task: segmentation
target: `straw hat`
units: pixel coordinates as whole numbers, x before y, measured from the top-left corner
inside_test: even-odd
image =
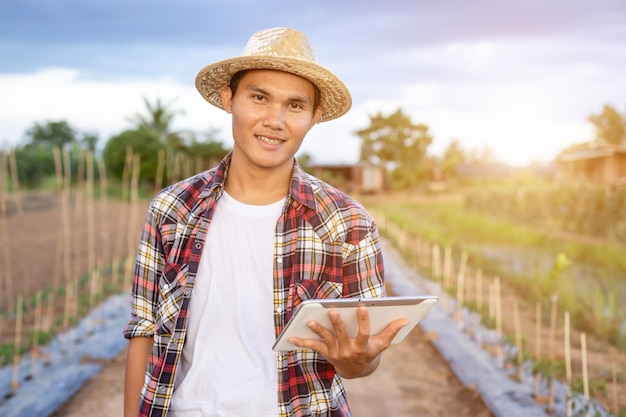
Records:
[[[233,75],[239,71],[253,69],[269,69],[283,71],[295,74],[307,79],[317,86],[321,92],[320,105],[323,112],[319,122],[335,119],[343,115],[350,109],[352,102],[350,93],[341,80],[331,72],[317,63],[315,53],[308,39],[304,33],[288,28],[275,28],[260,31],[251,36],[241,55],[233,58],[220,61],[202,68],[196,78],[196,87],[203,97],[210,103],[223,109],[221,94],[224,87],[228,86]]]

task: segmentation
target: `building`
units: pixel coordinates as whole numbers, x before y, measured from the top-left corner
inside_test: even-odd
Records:
[[[376,193],[382,191],[385,187],[385,181],[383,168],[362,163],[357,164],[318,165],[312,166],[313,175],[347,193]]]
[[[607,146],[567,151],[558,156],[556,160],[557,170],[557,179],[560,181],[583,181],[601,184],[626,184],[626,147],[613,145]]]

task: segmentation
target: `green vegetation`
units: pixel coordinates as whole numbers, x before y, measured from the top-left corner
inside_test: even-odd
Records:
[[[552,294],[558,294],[560,308],[571,312],[573,325],[586,332],[598,335],[604,340],[621,348],[626,348],[626,330],[624,326],[626,300],[618,298],[626,286],[626,261],[624,245],[614,242],[564,236],[556,231],[538,227],[489,213],[482,213],[467,208],[462,198],[416,198],[395,196],[397,197],[380,199],[371,196],[363,200],[370,211],[378,213],[410,234],[444,247],[450,246],[457,255],[462,251],[467,251],[471,264],[481,267],[484,272],[493,276],[499,276],[523,298],[531,300],[547,301]],[[565,268],[564,257],[572,264]]]

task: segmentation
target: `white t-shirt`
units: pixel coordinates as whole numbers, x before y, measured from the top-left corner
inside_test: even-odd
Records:
[[[278,415],[277,358],[271,347],[275,341],[273,314],[273,264],[275,227],[284,204],[284,199],[268,206],[254,206],[243,204],[224,193],[214,212],[200,261],[191,301],[186,340],[176,377],[176,382],[169,415],[176,417],[238,417],[242,416],[273,417]]]

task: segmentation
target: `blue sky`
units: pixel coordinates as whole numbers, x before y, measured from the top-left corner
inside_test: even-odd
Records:
[[[353,109],[343,118],[314,127],[302,148],[320,162],[353,162],[358,159],[359,141],[353,132],[368,125],[370,113],[390,113],[401,107],[415,122],[428,124],[435,139],[430,152],[438,155],[455,138],[466,149],[479,150],[488,146],[500,160],[519,165],[535,160],[547,161],[571,144],[593,139],[593,128],[586,118],[608,104],[626,113],[626,3],[622,0],[555,0],[501,1],[493,0],[321,1],[311,2],[216,0],[143,0],[95,2],[80,0],[5,0],[0,3],[0,143],[16,144],[34,122],[64,119],[82,131],[97,132],[103,141],[131,126],[127,119],[144,110],[143,97],[153,101],[159,98],[184,113],[177,119],[176,128],[205,132],[212,128],[219,129],[218,139],[231,144],[229,116],[206,103],[195,90],[194,79],[201,66],[239,54],[251,33],[267,27],[288,26],[304,31],[312,41],[320,62],[342,78],[353,94]]]

